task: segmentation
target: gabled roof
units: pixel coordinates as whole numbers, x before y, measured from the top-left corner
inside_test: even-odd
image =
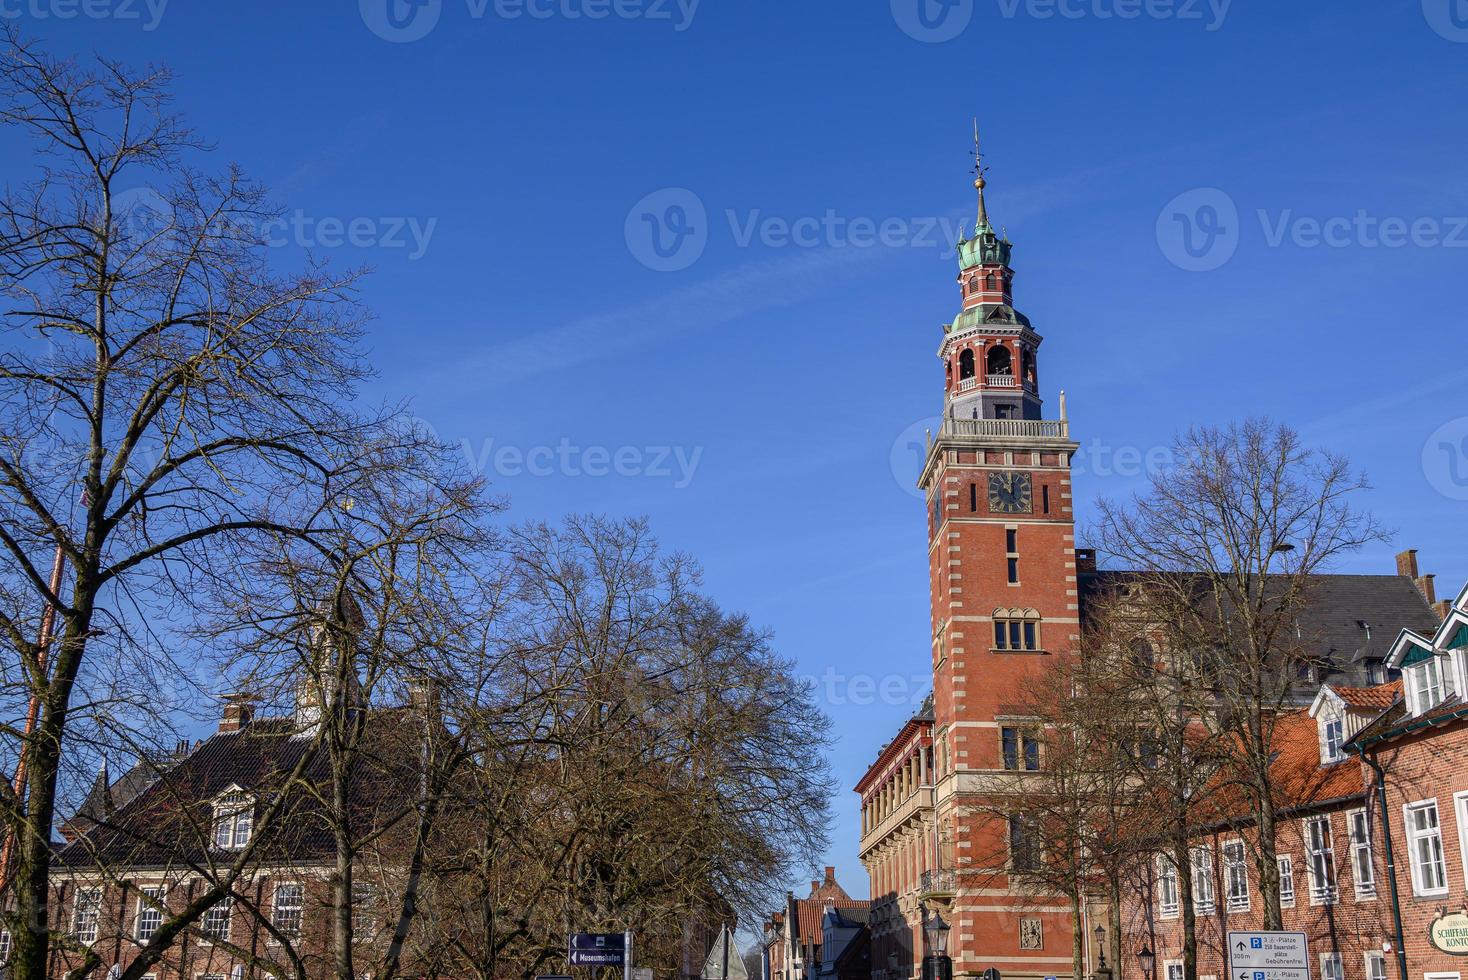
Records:
[[[1468,639],[1468,611],[1463,608],[1460,600],[1435,629],[1418,631],[1409,629],[1402,630],[1392,647],[1388,663],[1398,669],[1421,652],[1431,653],[1463,646]]]
[[[1399,679],[1389,683],[1368,687],[1355,687],[1327,684],[1323,685],[1309,709],[1309,715],[1313,718],[1318,717],[1321,708],[1328,702],[1352,710],[1364,712],[1381,712],[1390,707],[1401,694],[1402,686]]]

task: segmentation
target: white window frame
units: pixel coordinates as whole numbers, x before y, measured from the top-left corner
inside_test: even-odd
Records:
[[[12,940],[11,933],[7,930],[0,929],[0,965],[4,965],[8,963],[12,950]]]
[[[1164,968],[1162,980],[1183,980],[1185,975],[1182,960],[1168,960],[1163,963]],[[1176,969],[1176,976],[1173,974]]]
[[[1334,859],[1332,822],[1330,814],[1303,818],[1302,823],[1302,838],[1304,844],[1311,906],[1334,904],[1338,899],[1337,870]],[[1324,839],[1325,847],[1319,850],[1315,849],[1311,826],[1322,824],[1325,829]],[[1323,885],[1319,880],[1320,874],[1317,858],[1323,856],[1327,880]]]
[[[297,939],[301,936],[304,923],[305,895],[305,887],[303,883],[294,881],[280,881],[275,883],[272,893],[271,904],[271,926],[291,940]],[[296,896],[293,904],[282,905],[281,901],[284,890],[289,890]],[[279,942],[272,934],[269,938],[273,942]],[[287,917],[283,922],[282,915]]]
[[[1468,791],[1461,791],[1454,794],[1454,808],[1457,825],[1464,878],[1465,883],[1468,883],[1468,835],[1464,835],[1463,828],[1468,827]]]
[[[377,914],[378,890],[374,884],[354,880],[352,886],[352,900],[351,921],[354,938],[363,937],[369,940],[375,937],[380,926]]]
[[[1347,812],[1347,827],[1351,857],[1351,867],[1355,896],[1357,900],[1374,900],[1377,894],[1373,843],[1371,835],[1371,825],[1368,812],[1365,807]],[[1361,873],[1363,856],[1367,875],[1364,881]],[[1360,834],[1358,838],[1358,821]]]
[[[1343,958],[1339,952],[1319,953],[1320,975],[1321,980],[1345,980]]]
[[[1252,906],[1248,878],[1248,855],[1244,840],[1235,838],[1222,843],[1224,867],[1225,898],[1227,912],[1248,912]],[[1236,871],[1242,886],[1242,893],[1236,896],[1234,888]],[[1230,850],[1237,848],[1237,861],[1230,857]]]
[[[90,945],[97,941],[99,935],[103,897],[103,889],[99,886],[86,886],[77,888],[73,897],[70,934],[81,944]],[[88,908],[84,909],[82,904],[83,896],[96,896],[88,901]]]
[[[219,941],[229,942],[232,929],[232,897],[227,895],[204,910],[199,920],[199,926],[200,932],[205,942]],[[223,931],[210,928],[209,924],[212,916],[223,915]]]
[[[1434,656],[1404,670],[1405,686],[1409,696],[1412,715],[1419,715],[1431,710],[1441,704],[1456,693],[1456,666],[1452,658]]]
[[[1367,950],[1364,954],[1364,975],[1367,980],[1388,980],[1385,952],[1378,950]],[[1379,963],[1379,969],[1372,969]]]
[[[150,898],[158,905],[165,905],[167,891],[166,886],[158,885],[138,886],[139,897],[136,902],[133,933],[134,939],[140,943],[147,943],[161,926],[163,922],[163,910],[149,903]],[[145,915],[149,919],[151,927],[144,936]],[[156,916],[156,921],[150,920]]]
[[[1177,918],[1181,915],[1180,884],[1179,871],[1169,855],[1159,854],[1157,858],[1157,869],[1159,917],[1163,919]],[[1170,904],[1166,897],[1167,891],[1165,880],[1170,878],[1172,897]]]
[[[1292,855],[1284,854],[1276,857],[1280,887],[1281,908],[1295,908],[1296,900],[1295,880]]]
[[[1339,710],[1327,709],[1329,713],[1324,713],[1321,720],[1321,760],[1323,764],[1331,764],[1343,761],[1345,756],[1342,750],[1345,740],[1345,718]],[[1332,731],[1336,737],[1332,739]]]
[[[1211,848],[1204,846],[1195,846],[1190,851],[1190,871],[1192,877],[1194,908],[1196,914],[1212,914],[1217,908],[1215,887],[1213,877],[1213,857]]]
[[[218,850],[243,850],[252,838],[255,799],[238,786],[232,786],[213,800],[213,847]]]
[[[1407,846],[1413,891],[1414,895],[1421,897],[1440,897],[1448,894],[1446,857],[1443,844],[1441,814],[1435,797],[1412,802],[1403,805],[1404,834]],[[1442,883],[1440,887],[1425,888],[1422,881],[1422,865],[1419,861],[1417,845],[1421,841],[1429,841],[1436,837],[1437,858],[1442,874]],[[1433,832],[1420,832],[1413,829],[1413,813],[1420,811],[1424,812],[1431,808],[1436,824]]]

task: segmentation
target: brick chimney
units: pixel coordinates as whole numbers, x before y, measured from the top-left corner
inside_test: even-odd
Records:
[[[835,883],[834,866],[826,866],[825,871],[824,884],[829,885],[834,885]]]
[[[1435,589],[1435,575],[1431,574],[1423,575],[1420,572],[1416,549],[1410,549],[1397,555],[1396,560],[1398,574],[1412,579],[1415,585],[1428,603],[1436,608],[1438,604]],[[1444,613],[1440,618],[1446,618]]]
[[[240,731],[249,725],[254,716],[255,696],[247,693],[237,693],[225,697],[225,705],[217,731],[221,733],[231,733]]]
[[[1453,609],[1453,601],[1445,599],[1438,602],[1434,605],[1434,610],[1440,621],[1445,621]]]

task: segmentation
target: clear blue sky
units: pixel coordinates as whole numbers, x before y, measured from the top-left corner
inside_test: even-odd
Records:
[[[1468,578],[1468,375],[1463,324],[1468,267],[1468,10],[1460,0],[1199,0],[925,0],[863,0],[534,0],[490,0],[431,0],[390,20],[383,0],[244,3],[232,0],[89,1],[111,16],[61,19],[79,0],[0,0],[0,8],[57,49],[168,63],[180,74],[179,106],[216,145],[215,165],[237,161],[305,217],[281,235],[283,263],[305,242],[347,265],[370,262],[371,346],[382,373],[374,396],[407,397],[444,438],[467,441],[522,520],[582,510],[649,515],[666,543],[702,559],[711,593],[774,631],[778,645],[818,681],[837,728],[838,820],[831,860],[849,891],[864,895],[851,784],[924,693],[929,631],[923,505],[909,490],[917,468],[909,443],[940,408],[939,328],[959,307],[947,230],[972,219],[969,118],[980,116],[990,166],[990,212],[1015,242],[1016,302],[1046,337],[1040,373],[1051,413],[1064,386],[1082,451],[1077,489],[1083,522],[1096,496],[1128,493],[1143,455],[1178,427],[1266,412],[1354,458],[1377,484],[1371,504],[1453,592]],[[1361,554],[1347,570],[1390,571],[1393,548]],[[7,180],[27,164],[13,138],[0,140]],[[886,699],[840,678],[889,679]],[[774,219],[819,223],[794,242]],[[885,244],[868,245],[863,221],[889,225]],[[358,246],[333,244],[355,218]]]

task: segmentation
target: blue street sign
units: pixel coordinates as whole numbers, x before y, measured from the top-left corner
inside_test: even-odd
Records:
[[[572,934],[569,938],[568,961],[571,966],[623,966],[625,962],[625,936],[622,932],[611,934]]]

